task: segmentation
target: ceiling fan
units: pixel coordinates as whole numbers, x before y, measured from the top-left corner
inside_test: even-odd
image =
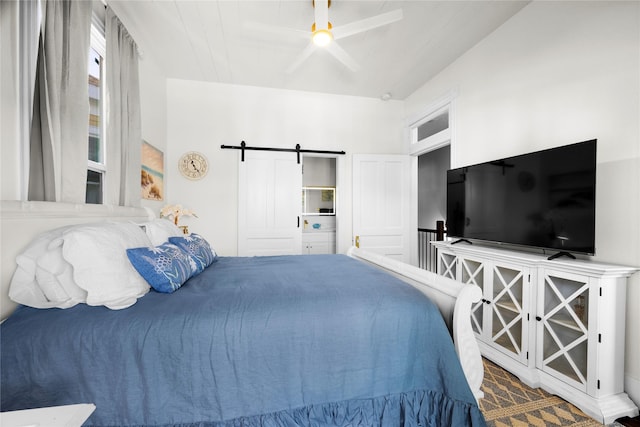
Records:
[[[359,69],[358,63],[338,44],[337,40],[360,33],[401,20],[403,16],[402,9],[399,9],[335,27],[329,22],[328,13],[332,0],[312,0],[314,11],[314,22],[311,28],[311,32],[287,28],[277,27],[256,23],[251,24],[252,29],[256,29],[281,35],[301,37],[311,39],[309,43],[286,70],[287,74],[294,71],[319,48],[326,50],[349,69],[354,72]]]

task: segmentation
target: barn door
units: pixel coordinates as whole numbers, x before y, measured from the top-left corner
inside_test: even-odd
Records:
[[[354,243],[359,247],[379,253],[404,262],[410,263],[411,235],[410,231],[411,185],[411,164],[410,157],[405,155],[353,155],[353,219]]]
[[[301,254],[301,230],[300,226],[302,178],[302,165],[297,163],[296,155],[290,153],[246,151],[244,162],[239,161],[238,256]]]

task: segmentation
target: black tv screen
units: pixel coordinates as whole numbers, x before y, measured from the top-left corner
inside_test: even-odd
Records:
[[[447,233],[449,237],[542,248],[571,253],[595,254],[596,139],[583,142],[455,169],[447,170]]]

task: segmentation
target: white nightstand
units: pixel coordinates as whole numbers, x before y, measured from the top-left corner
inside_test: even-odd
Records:
[[[94,411],[96,407],[94,404],[77,404],[71,405],[23,410],[4,412],[0,413],[0,425],[4,427],[33,427],[37,426],[58,427],[78,427],[82,425]]]

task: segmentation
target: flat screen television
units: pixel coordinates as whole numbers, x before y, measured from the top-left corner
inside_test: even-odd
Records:
[[[572,253],[595,255],[596,139],[587,141],[459,168],[447,170],[447,235],[452,238],[470,242],[474,240],[547,249],[558,252],[550,258],[562,255],[573,257]]]

